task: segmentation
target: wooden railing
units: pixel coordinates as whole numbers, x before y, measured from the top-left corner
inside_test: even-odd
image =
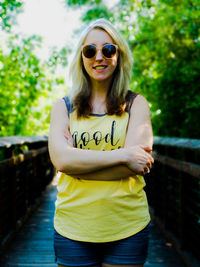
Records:
[[[3,251],[23,223],[38,204],[41,195],[45,188],[50,182],[54,175],[54,169],[50,161],[47,144],[48,140],[48,137],[19,137],[15,136],[15,137],[0,138],[0,242],[1,252]]]
[[[185,251],[188,256],[194,256],[200,259],[200,255],[199,251],[200,245],[200,140],[175,138],[168,138],[154,137],[153,154],[155,161],[154,165],[150,173],[146,175],[145,179],[147,184],[146,189],[149,204],[152,208],[153,217],[157,218],[163,228],[169,235],[172,240],[180,251]]]

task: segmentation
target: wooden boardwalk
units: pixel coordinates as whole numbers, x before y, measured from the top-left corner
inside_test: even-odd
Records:
[[[55,185],[51,185],[44,194],[42,203],[38,209],[37,209],[18,234],[6,254],[1,261],[0,266],[3,267],[9,266],[10,267],[57,267],[54,261],[53,238],[53,226],[54,204],[57,192]],[[185,265],[178,256],[173,247],[169,245],[166,239],[162,235],[153,222],[152,223],[152,228],[150,233],[150,237],[148,258],[145,267],[184,267]]]

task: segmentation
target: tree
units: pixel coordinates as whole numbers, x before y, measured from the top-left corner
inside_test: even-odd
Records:
[[[67,57],[70,52],[69,49],[64,48],[59,51],[54,47],[48,60],[46,61],[41,61],[36,54],[35,49],[42,45],[42,38],[35,35],[24,38],[22,34],[12,34],[12,26],[16,18],[16,14],[22,11],[22,1],[13,0],[9,1],[4,0],[0,2],[0,9],[1,21],[0,28],[7,33],[6,36],[6,44],[3,44],[3,39],[0,45],[0,101],[1,105],[0,116],[0,136],[11,135],[25,135],[48,134],[49,130],[50,116],[50,112],[53,101],[59,97],[63,96],[64,86],[64,80],[62,76],[56,73],[58,65],[67,66]]]
[[[22,12],[22,0],[1,0],[0,3],[0,29],[9,31],[11,29],[11,25],[15,23],[16,21],[16,15],[20,12]]]
[[[9,135],[25,135],[36,134],[42,130],[40,129],[48,115],[40,113],[43,108],[40,106],[37,110],[34,105],[36,100],[37,100],[42,96],[48,97],[49,93],[52,92],[52,88],[56,88],[57,85],[64,83],[63,79],[55,79],[51,78],[47,71],[46,65],[41,63],[40,61],[34,53],[34,49],[41,44],[41,39],[36,36],[32,36],[27,39],[20,39],[20,36],[14,35],[8,41],[8,46],[9,50],[6,54],[1,48],[0,51],[0,96],[1,107],[0,118],[0,136]],[[35,121],[35,125],[31,124],[31,121]]]

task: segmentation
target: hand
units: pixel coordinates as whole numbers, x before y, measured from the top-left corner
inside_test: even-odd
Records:
[[[127,153],[128,158],[127,163],[128,168],[129,168],[138,174],[143,175],[149,172],[151,167],[154,162],[154,160],[152,156],[151,155],[152,150],[150,147],[142,145],[136,145],[125,149]]]
[[[73,140],[72,136],[69,131],[69,130],[66,129],[64,132],[64,136],[69,146],[73,147]]]
[[[154,163],[154,160],[152,157],[153,161],[153,162],[151,162],[147,163],[146,167],[144,168],[143,175],[147,174],[145,173],[150,173],[150,170],[152,166],[152,163]],[[150,147],[146,146],[141,146],[145,151],[151,155],[152,155],[152,149]]]

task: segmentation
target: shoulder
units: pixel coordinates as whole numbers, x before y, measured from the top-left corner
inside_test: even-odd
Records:
[[[132,110],[139,105],[139,106],[143,105],[145,106],[149,105],[146,99],[145,98],[145,97],[138,93],[133,92],[129,90],[126,95],[125,99],[126,103],[126,109],[125,109],[130,115],[131,110]]]
[[[143,95],[139,94],[136,95],[138,96],[136,96],[134,101],[134,105],[148,105],[149,107],[149,104],[145,97]]]
[[[65,102],[63,98],[62,99],[58,99],[54,102],[52,107],[52,111],[55,110],[63,109],[66,105],[65,106]]]
[[[136,118],[140,118],[149,119],[150,117],[150,107],[148,102],[144,96],[140,94],[139,93],[132,104],[130,111],[130,116],[136,119]]]
[[[59,118],[59,116],[63,115],[68,117],[68,111],[66,107],[66,105],[64,99],[57,99],[54,103],[51,110],[51,116],[53,116]]]
[[[128,102],[134,100],[134,103],[137,98],[137,101],[142,101],[146,102],[145,101],[147,102],[144,96],[138,93],[134,92],[130,90],[128,90],[126,96],[125,95],[125,100]]]
[[[67,96],[63,97],[62,99],[58,99],[54,104],[52,109],[57,109],[55,110],[64,109],[62,110],[67,111],[68,116],[69,116],[73,109],[73,107],[69,97]]]

